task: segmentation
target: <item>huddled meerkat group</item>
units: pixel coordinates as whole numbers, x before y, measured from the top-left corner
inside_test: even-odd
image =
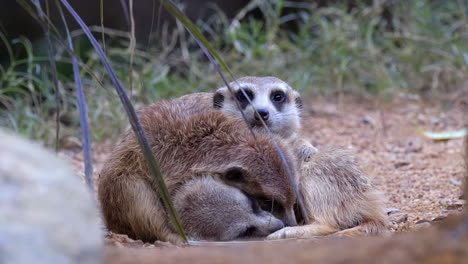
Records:
[[[339,235],[350,236],[387,234],[388,222],[384,209],[383,196],[362,171],[350,153],[340,148],[325,148],[318,151],[301,136],[301,113],[302,101],[300,95],[286,83],[276,77],[242,77],[229,85],[234,89],[233,94],[225,87],[220,88],[214,93],[198,93],[186,95],[174,100],[163,100],[141,109],[139,116],[163,175],[183,226],[191,239],[206,240],[231,240],[250,237],[285,238],[303,238],[328,235]],[[122,136],[100,174],[98,193],[107,227],[114,232],[126,234],[133,238],[148,241],[160,240],[178,243],[182,240],[177,234],[157,193],[155,181],[149,173],[137,141],[132,131],[128,130]],[[297,198],[282,162],[273,144],[273,140],[278,144],[296,178],[308,215],[304,217],[296,206]],[[261,118],[274,136],[269,137],[261,124]],[[311,220],[309,224],[300,225],[305,217]],[[246,119],[246,124],[237,105],[241,108]],[[250,105],[245,95],[251,100]]]

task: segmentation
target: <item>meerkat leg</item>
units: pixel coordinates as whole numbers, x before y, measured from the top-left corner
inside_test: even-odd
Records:
[[[390,234],[390,232],[382,223],[376,222],[366,222],[354,227],[350,228],[339,231],[331,235],[334,236],[352,237],[367,236],[378,235],[382,236],[386,236]]]
[[[292,143],[294,151],[296,156],[300,162],[309,162],[312,156],[318,152],[318,149],[313,146],[309,141],[298,137],[294,138],[293,138],[291,143]]]
[[[327,224],[321,223],[313,223],[311,224],[302,226],[286,227],[271,234],[266,238],[269,240],[281,239],[296,238],[311,238],[319,236],[324,236],[332,234],[340,230]]]
[[[302,159],[307,162],[308,161],[310,160],[312,155],[316,154],[318,151],[318,149],[316,148],[311,144],[307,141],[303,140],[300,140],[302,144],[299,147],[298,145],[297,153],[299,154],[299,158]]]

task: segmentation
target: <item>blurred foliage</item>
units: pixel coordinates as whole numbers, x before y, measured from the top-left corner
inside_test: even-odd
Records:
[[[417,93],[445,94],[467,87],[468,65],[468,7],[466,1],[439,1],[431,0],[387,1],[372,5],[359,4],[350,8],[339,2],[332,6],[322,7],[285,1],[265,1],[252,2],[233,19],[229,21],[221,12],[207,20],[197,22],[207,37],[223,57],[237,77],[245,75],[274,75],[287,81],[294,87],[305,94],[352,93],[369,93],[387,96],[399,91]],[[129,75],[131,51],[129,33],[106,29],[106,53],[126,88],[132,80],[132,100],[138,107],[158,99],[174,97],[191,92],[212,91],[222,84],[212,67],[187,33],[180,26],[173,30],[160,25],[163,33],[152,38],[148,45],[137,46],[133,54],[133,69],[131,79]],[[7,46],[11,59],[0,68],[0,126],[7,126],[31,137],[43,139],[48,144],[53,143],[55,102],[47,59],[36,55],[33,45],[25,39],[19,39],[9,42],[2,36],[3,44]],[[77,31],[74,40],[83,68],[82,74],[89,107],[89,115],[94,139],[99,140],[115,134],[128,122],[99,58],[82,38],[82,33]],[[64,136],[77,134],[78,119],[70,57],[57,46],[56,60],[58,64],[62,110],[62,130]],[[26,57],[15,55],[18,49],[24,50]],[[253,17],[253,12],[261,14]],[[93,27],[96,32],[101,27]]]

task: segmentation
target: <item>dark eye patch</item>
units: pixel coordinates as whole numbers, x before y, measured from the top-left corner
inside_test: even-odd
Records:
[[[242,104],[248,104],[248,102],[247,97],[251,100],[251,102],[254,98],[254,94],[251,90],[247,88],[243,88],[244,91],[247,96],[245,96],[241,89],[238,90],[235,95],[236,95],[236,99]]]
[[[280,112],[283,110],[284,106],[286,101],[287,103],[287,95],[281,90],[273,90],[270,95],[270,99],[278,112]]]
[[[284,103],[285,102],[287,98],[286,94],[283,91],[279,90],[275,90],[277,91],[272,91],[270,97],[273,103],[278,104]]]

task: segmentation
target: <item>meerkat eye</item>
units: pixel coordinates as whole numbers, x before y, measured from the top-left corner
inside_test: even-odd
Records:
[[[282,103],[286,100],[286,96],[284,92],[282,91],[273,91],[271,94],[271,100],[275,102],[276,103]]]
[[[224,176],[226,180],[233,182],[240,182],[244,181],[244,172],[242,168],[237,167],[233,167],[231,168],[230,168],[226,171]]]
[[[243,92],[239,89],[236,93],[236,99],[240,102],[248,102],[248,101]],[[247,95],[250,100],[253,100],[254,98],[253,92],[249,89],[244,88],[244,91],[246,95]]]

